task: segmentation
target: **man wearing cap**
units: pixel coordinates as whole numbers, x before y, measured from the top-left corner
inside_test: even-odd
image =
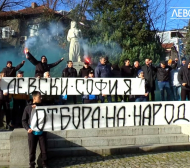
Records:
[[[168,62],[168,66],[171,66],[172,64],[172,59],[169,59]]]
[[[7,61],[7,64],[5,68],[3,68],[3,70],[5,77],[16,77],[16,71],[17,71],[24,65],[25,61],[21,61],[23,62],[21,63],[15,67],[12,66],[12,61]]]
[[[145,80],[145,94],[143,95],[135,95],[135,102],[144,102],[148,101],[148,97],[150,90],[148,83],[145,79],[144,76],[144,71],[143,73],[142,69],[138,70],[138,71],[137,75],[138,73],[138,78],[142,78],[140,79]]]
[[[91,68],[91,66],[89,66],[89,62],[84,62],[84,64],[83,69],[82,67],[79,71],[79,77],[83,77],[82,78],[86,77],[87,78],[90,71],[94,69]],[[84,100],[82,97],[82,102],[84,105]]]
[[[11,95],[13,99],[13,106],[12,121],[12,126],[17,127],[22,127],[22,117],[24,110],[24,109],[26,105],[26,101],[29,100],[29,96],[25,94],[15,94]],[[24,71],[18,71],[17,75],[16,77],[20,78],[24,77]]]
[[[185,65],[186,63],[186,58],[184,56],[181,60],[181,64],[182,65],[178,66],[178,70],[179,69]],[[179,65],[179,64],[178,63],[178,65]]]
[[[85,78],[83,77],[88,77],[89,72],[92,70],[93,70],[89,64],[89,62],[84,62],[84,64],[83,68],[80,69],[79,73],[79,77]]]
[[[164,93],[166,89],[167,97],[167,101],[171,100],[170,96],[171,94],[171,90],[169,81],[170,75],[170,71],[173,69],[169,66],[167,66],[165,61],[161,61],[160,64],[160,66],[156,67],[157,77],[158,83],[158,87],[160,91],[161,99],[163,101],[165,101],[165,98]]]
[[[93,95],[89,94],[90,95],[83,95],[83,99],[85,104],[92,103],[97,103],[98,101],[98,96],[97,95]],[[90,70],[92,71],[89,71],[89,73],[87,77],[88,78],[94,78],[94,70]]]
[[[54,63],[50,64],[47,64],[47,60],[46,56],[43,55],[41,58],[41,61],[37,61],[31,53],[27,50],[26,51],[26,57],[35,67],[36,65],[35,73],[35,77],[43,77],[44,73],[48,71],[49,73],[50,71],[50,69],[56,66],[61,62],[62,62],[64,58],[62,58],[58,61]]]

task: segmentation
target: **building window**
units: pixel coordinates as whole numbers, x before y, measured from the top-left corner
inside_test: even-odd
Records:
[[[39,24],[34,24],[36,25],[29,25],[29,35],[30,37],[34,36],[38,36],[39,34]]]
[[[5,39],[10,38],[11,32],[11,31],[10,27],[6,26],[7,27],[0,27],[0,37],[1,39]]]

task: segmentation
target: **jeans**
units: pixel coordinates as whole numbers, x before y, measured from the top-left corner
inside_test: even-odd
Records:
[[[135,99],[135,102],[144,102],[148,101],[148,95],[147,97],[143,96],[141,97],[139,97]]]
[[[165,101],[165,96],[164,93],[166,89],[167,97],[167,101],[171,101],[170,100],[171,91],[170,88],[171,90],[170,85],[168,81],[158,81],[158,89],[159,87],[161,97],[161,101]]]
[[[174,101],[181,101],[181,86],[173,86],[172,89],[173,91]]]
[[[112,98],[111,95],[107,95],[107,100],[110,104],[112,102]],[[101,104],[102,102],[103,104],[105,100],[105,96],[100,95]]]

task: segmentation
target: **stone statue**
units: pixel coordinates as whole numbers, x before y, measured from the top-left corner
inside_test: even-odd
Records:
[[[71,21],[71,27],[68,32],[67,37],[67,41],[71,42],[70,43],[69,54],[69,60],[72,60],[74,62],[79,62],[81,61],[80,54],[81,50],[80,52],[81,48],[80,50],[80,39],[82,38],[82,34],[80,29],[77,29],[76,24],[76,22],[75,21]]]

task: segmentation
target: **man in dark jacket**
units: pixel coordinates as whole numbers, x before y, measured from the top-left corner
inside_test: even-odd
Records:
[[[131,60],[127,59],[123,62],[126,64],[122,66],[120,70],[121,72],[121,77],[126,78],[133,78],[134,76],[134,68],[130,65],[130,61]],[[132,95],[124,95],[124,102],[126,102],[128,98],[128,102],[129,101],[131,102],[134,101],[134,96]]]
[[[134,68],[133,66],[134,72],[134,77],[138,77],[138,71],[141,70],[141,67],[138,61],[135,61],[134,64]]]
[[[43,77],[43,74],[48,71],[49,73],[50,71],[50,69],[58,65],[64,58],[62,58],[58,61],[54,63],[50,64],[47,64],[47,60],[46,56],[42,56],[41,59],[41,61],[37,61],[33,56],[27,49],[26,52],[26,57],[35,67],[36,65],[35,73],[35,77]]]
[[[130,65],[130,61],[131,60],[127,59],[123,62],[126,64],[122,66],[120,70],[121,70],[121,77],[127,78],[131,78],[134,77],[134,70],[132,66]]]
[[[70,59],[68,62],[67,60],[67,66],[62,72],[62,77],[77,77],[77,71],[74,67],[73,69],[73,63]]]
[[[171,66],[167,66],[165,61],[161,61],[160,66],[156,67],[157,75],[158,85],[159,91],[160,89],[161,100],[164,101],[165,99],[164,93],[166,89],[167,95],[167,101],[171,100],[170,96],[171,94],[171,89],[169,81],[170,77],[170,71],[172,70]]]
[[[40,92],[36,91],[35,90],[32,94],[33,99],[33,103],[30,105],[26,106],[24,111],[22,119],[22,123],[23,127],[27,130],[28,134],[28,138],[29,152],[29,160],[30,168],[35,168],[36,153],[36,149],[38,141],[39,141],[40,148],[41,152],[42,160],[42,164],[44,168],[47,167],[47,158],[46,141],[46,132],[40,131],[39,132],[35,131],[34,131],[30,128],[31,124],[31,115],[32,109],[36,107],[37,106],[41,106],[41,96]]]
[[[113,64],[111,67],[112,73],[112,77],[115,78],[121,78],[120,68],[119,68],[118,64]],[[115,102],[118,102],[118,95],[116,94],[115,96],[114,94]],[[123,99],[122,95],[119,95],[119,97],[121,100],[122,102],[123,100]]]
[[[96,78],[100,78],[103,77],[101,78],[111,77],[112,76],[111,73],[111,67],[109,63],[107,64],[105,57],[101,57],[100,60],[100,62],[99,62],[97,67],[95,69],[95,76]]]
[[[15,67],[12,66],[12,61],[7,61],[7,65],[4,69],[3,67],[3,70],[5,77],[16,77],[16,71],[17,71],[24,65],[25,61],[21,61],[23,62],[21,63]]]
[[[70,59],[68,62],[67,60],[67,66],[62,72],[62,77],[69,77],[67,78],[72,77],[77,77],[77,71],[74,67],[73,69],[73,63]],[[77,99],[76,95],[73,95],[72,97],[73,99],[73,103],[76,104],[77,103]],[[69,95],[68,97],[70,97]]]
[[[178,80],[181,85],[181,100],[184,101],[185,101],[187,96],[188,100],[190,100],[190,61],[189,59],[183,67],[182,66],[178,73]]]
[[[150,89],[151,99],[153,101],[155,101],[155,92],[154,94],[155,88],[156,72],[156,70],[154,66],[153,67],[149,59],[147,59],[149,58],[145,59],[145,64],[146,65],[142,66],[142,70],[144,73],[144,77],[148,84],[150,88],[148,89]]]
[[[87,77],[88,77],[90,71],[93,70],[89,65],[89,62],[84,62],[84,64],[83,68],[80,69],[79,73],[79,77],[84,77],[82,78]]]
[[[101,57],[97,67],[95,69],[95,78],[107,78],[112,77],[111,68],[110,64],[107,64],[106,59],[105,57]],[[100,95],[101,103],[104,103],[105,99],[105,95]],[[107,98],[108,102],[112,102],[111,95],[107,95]]]

